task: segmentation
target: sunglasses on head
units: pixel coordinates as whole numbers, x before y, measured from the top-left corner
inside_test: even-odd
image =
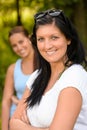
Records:
[[[37,20],[44,17],[44,16],[48,15],[54,17],[58,16],[64,11],[60,10],[56,10],[55,9],[51,10],[45,11],[35,14],[34,16],[35,20]]]

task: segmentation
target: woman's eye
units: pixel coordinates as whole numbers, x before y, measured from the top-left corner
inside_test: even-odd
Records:
[[[25,41],[22,40],[20,40],[19,43],[21,44]]]
[[[58,39],[58,37],[56,36],[52,36],[51,39],[54,40]]]
[[[42,42],[44,39],[45,38],[37,38],[37,42]]]

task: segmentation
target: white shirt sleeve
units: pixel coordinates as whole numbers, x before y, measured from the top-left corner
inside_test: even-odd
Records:
[[[77,65],[75,66],[74,64],[73,66],[66,70],[63,76],[64,77],[62,77],[60,82],[62,83],[60,89],[61,87],[61,90],[68,87],[73,87],[80,91],[81,95],[83,96],[86,91],[87,93],[87,73],[82,67],[82,66]]]

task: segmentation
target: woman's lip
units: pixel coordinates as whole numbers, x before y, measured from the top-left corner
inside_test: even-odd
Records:
[[[49,55],[51,55],[55,53],[57,51],[55,50],[53,51],[47,51],[46,53]]]

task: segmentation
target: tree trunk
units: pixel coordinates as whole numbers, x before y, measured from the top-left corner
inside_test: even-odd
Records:
[[[17,7],[16,5],[17,9],[17,25],[22,25],[20,13],[19,0],[16,0],[16,3]]]
[[[76,26],[79,33],[80,38],[84,43],[84,45],[87,49],[87,43],[86,45],[87,41],[87,21],[86,23],[87,17],[86,11],[87,12],[86,10],[85,12],[85,8],[87,11],[87,7],[86,9],[84,5],[85,4],[84,0],[80,0],[78,3],[77,5],[76,3],[74,14],[74,22]]]

